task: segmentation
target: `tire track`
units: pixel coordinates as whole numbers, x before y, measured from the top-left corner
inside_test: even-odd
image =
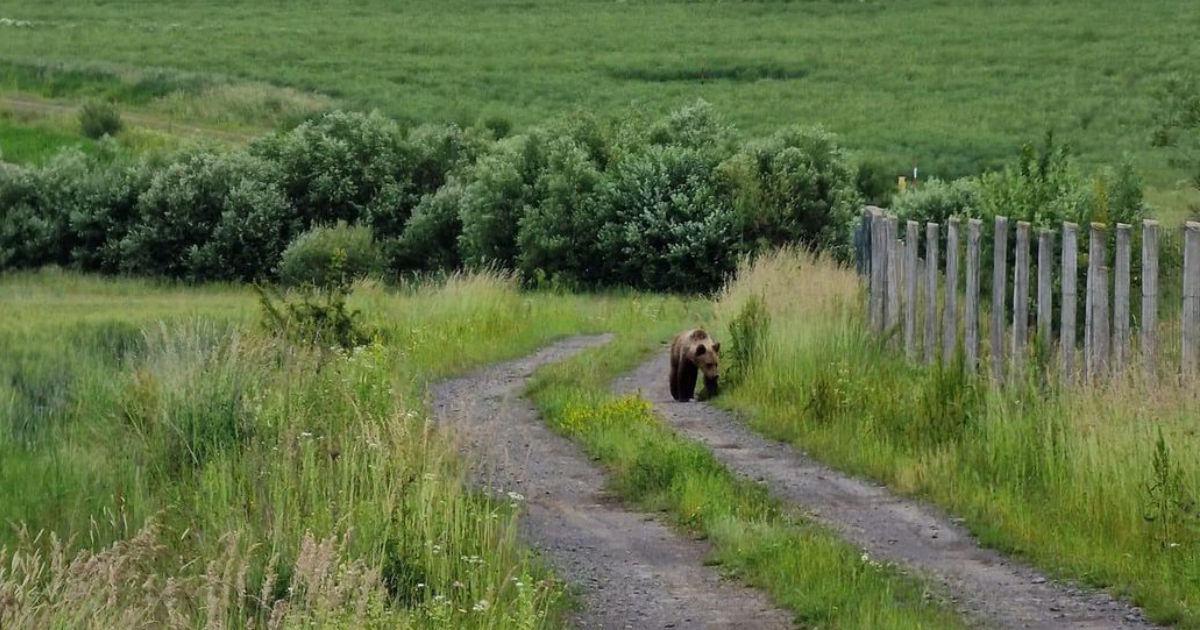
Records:
[[[808,510],[817,521],[824,523],[877,558],[893,561],[940,583],[967,618],[985,627],[1087,630],[1115,628],[1126,629],[1159,627],[1147,622],[1139,609],[1101,592],[1085,590],[1050,580],[1030,567],[1014,562],[994,550],[982,548],[967,531],[930,506],[895,496],[885,488],[855,479],[823,466],[787,444],[771,441],[745,427],[732,414],[701,403],[678,403],[670,399],[667,382],[668,358],[665,352],[614,383],[618,393],[638,393],[651,402],[661,418],[686,437],[706,444],[722,463],[737,474],[765,483],[775,497]]]
[[[466,452],[474,459],[477,481],[492,487],[519,492],[527,498],[520,525],[524,539],[540,550],[552,567],[578,591],[583,605],[572,620],[581,628],[628,629],[671,628],[705,630],[748,628],[771,630],[793,628],[789,615],[772,607],[763,594],[724,579],[714,569],[703,564],[710,551],[705,543],[683,539],[664,524],[615,503],[604,494],[604,473],[573,442],[552,432],[520,393],[534,370],[610,340],[611,335],[570,338],[522,359],[502,363],[433,386],[434,410],[438,421],[461,437]]]

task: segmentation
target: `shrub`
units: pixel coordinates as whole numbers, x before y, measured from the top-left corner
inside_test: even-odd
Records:
[[[405,227],[402,237],[385,247],[389,268],[395,271],[404,270],[415,270],[419,271],[456,269],[462,262],[458,247],[459,237],[462,231],[462,222],[459,214],[465,192],[465,188],[461,182],[452,177],[449,181],[434,194],[425,196],[414,210]]]
[[[0,269],[38,266],[49,262],[54,258],[52,250],[56,247],[53,222],[43,212],[35,171],[0,161]]]
[[[362,320],[361,311],[347,309],[345,290],[340,287],[318,293],[304,292],[297,300],[289,301],[277,296],[273,299],[263,288],[256,285],[255,289],[259,297],[261,312],[261,324],[269,333],[280,336],[294,343],[311,346],[333,346],[348,350],[370,343],[375,334],[374,330]]]
[[[930,178],[917,187],[908,189],[905,193],[896,195],[892,198],[891,209],[901,221],[911,220],[921,223],[934,222],[944,226],[950,217],[973,217],[979,215],[979,185],[977,180],[970,178],[959,179],[947,182],[936,178]]]
[[[350,225],[340,222],[332,227],[317,226],[298,236],[284,251],[279,267],[280,278],[283,283],[294,286],[305,285],[321,288],[343,287],[358,278],[379,272],[381,259],[378,247],[369,228],[361,225]]]
[[[1059,225],[1063,220],[1086,224],[1092,217],[1092,190],[1087,180],[1075,165],[1068,146],[1056,143],[1052,133],[1047,133],[1040,150],[1032,144],[1025,144],[1015,165],[1011,165],[1002,171],[984,174],[979,181],[979,209],[981,217],[988,220],[997,215],[1007,216],[1011,222],[1026,221],[1038,227]]]
[[[488,146],[488,140],[482,131],[475,129],[465,130],[454,125],[422,125],[409,133],[400,146],[396,173],[372,200],[364,206],[363,220],[371,227],[376,237],[382,241],[392,241],[402,237],[412,213],[424,198],[437,192],[446,182],[449,176],[472,164]]]
[[[855,186],[855,173],[832,135],[820,129],[793,127],[780,131],[767,139],[749,143],[721,166],[722,175],[730,186],[742,239],[753,249],[799,243],[809,247],[827,249],[843,259],[849,259],[851,235],[861,201]]]
[[[675,110],[651,126],[647,135],[651,144],[662,146],[674,146],[726,156],[732,149],[735,137],[732,127],[723,120],[713,109],[709,103],[701,99],[692,105]]]
[[[399,127],[392,121],[378,114],[347,113],[338,111],[327,114],[316,120],[306,122],[286,133],[269,136],[253,144],[250,150],[253,155],[277,164],[281,175],[281,187],[288,201],[295,207],[304,226],[341,221],[356,222],[363,218],[370,205],[402,204],[407,192],[407,184],[397,177],[404,169],[404,143]]]
[[[863,160],[858,163],[855,174],[856,187],[865,204],[880,206],[886,206],[896,191],[896,179],[892,174],[895,169],[889,169],[885,164],[872,160]]]
[[[733,213],[714,181],[712,163],[697,151],[672,147],[653,147],[642,154],[625,159],[616,168],[601,197],[605,222],[599,233],[598,252],[605,265],[605,278],[608,282],[659,291],[707,291],[716,288],[735,267],[737,238]]]
[[[586,149],[566,138],[551,142],[547,150],[546,166],[532,187],[536,205],[529,207],[519,222],[518,239],[519,250],[518,267],[527,278],[545,275],[570,285],[590,284],[600,280],[601,268],[595,235],[601,227],[600,188],[604,176]]]
[[[277,256],[279,242],[285,242],[295,221],[276,183],[276,172],[272,164],[240,152],[221,154],[202,149],[192,149],[181,154],[154,175],[138,202],[138,219],[121,242],[122,271],[204,280],[214,278],[255,278],[275,263],[271,256]],[[270,248],[261,252],[245,251],[243,245]]]
[[[460,210],[462,231],[458,241],[464,264],[475,267],[493,265],[512,269],[518,257],[517,234],[519,222],[527,206],[534,201],[532,184],[540,167],[542,138],[537,135],[523,135],[501,140],[493,151],[482,157],[466,175]]]
[[[149,186],[153,175],[151,167],[144,161],[117,155],[106,161],[95,160],[83,176],[67,209],[70,234],[70,259],[73,266],[83,270],[116,273],[120,268],[122,258],[121,243],[138,218],[138,199]]]
[[[123,127],[123,123],[115,104],[107,101],[90,101],[82,106],[79,115],[80,130],[84,136],[93,139],[98,139],[106,135],[113,136],[120,132]]]
[[[275,268],[292,238],[301,232],[301,223],[294,210],[277,187],[256,179],[250,178],[235,183],[226,194],[221,215],[215,225],[208,241],[195,250],[191,260],[192,266],[191,273],[195,278],[257,280],[273,276]]]

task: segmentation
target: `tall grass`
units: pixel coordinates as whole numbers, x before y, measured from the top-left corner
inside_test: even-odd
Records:
[[[752,296],[763,296],[771,321],[761,359],[725,400],[765,434],[793,442],[831,464],[884,481],[901,492],[922,496],[963,516],[984,543],[1019,553],[1054,574],[1105,587],[1142,605],[1154,620],[1191,628],[1200,627],[1200,441],[1195,424],[1200,412],[1195,384],[1166,380],[1151,384],[1132,378],[1094,387],[1047,387],[1035,384],[997,389],[952,365],[914,366],[869,334],[861,313],[859,285],[852,272],[802,254],[784,251],[747,264],[719,298],[715,311],[728,324]]]
[[[451,439],[428,420],[424,387],[432,378],[521,353],[563,334],[606,327],[616,318],[630,325],[675,312],[678,300],[579,298],[520,293],[513,279],[495,275],[456,276],[443,283],[394,292],[367,282],[358,286],[351,300],[381,333],[375,343],[350,351],[295,346],[258,328],[252,292],[234,287],[187,288],[136,281],[105,281],[51,271],[0,278],[5,317],[0,323],[0,514],[19,527],[0,529],[0,627],[266,627],[534,628],[558,625],[562,587],[530,558],[514,535],[517,503],[471,491]]]
[[[607,385],[618,374],[635,366],[656,343],[678,331],[680,321],[658,320],[651,326],[617,328],[628,332],[606,346],[588,351],[569,361],[542,369],[528,391],[547,423],[578,442],[608,469],[613,493],[649,511],[663,511],[674,524],[692,534],[710,540],[714,547],[713,564],[770,594],[779,606],[791,611],[804,627],[835,628],[960,628],[963,623],[943,604],[926,598],[922,585],[889,565],[880,564],[835,535],[806,521],[770,497],[762,486],[734,477],[705,446],[679,437],[656,417],[648,403],[635,397],[616,397],[607,392]]]

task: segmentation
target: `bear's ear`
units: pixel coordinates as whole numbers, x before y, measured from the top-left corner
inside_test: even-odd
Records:
[[[712,346],[713,351],[715,352],[719,352],[720,350],[720,346],[721,346],[720,342],[715,342]]]
[[[705,354],[706,352],[706,347],[702,344],[701,344],[697,346],[696,353],[695,351],[696,356],[701,356]]]

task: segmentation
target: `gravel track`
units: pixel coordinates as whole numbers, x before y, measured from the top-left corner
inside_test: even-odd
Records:
[[[663,353],[614,383],[618,393],[637,393],[652,403],[660,417],[684,436],[706,444],[727,467],[738,474],[765,484],[776,498],[800,507],[876,558],[894,562],[941,585],[958,608],[976,625],[995,628],[1080,629],[1124,629],[1160,627],[1147,622],[1139,609],[1105,594],[1050,580],[1032,568],[979,545],[964,528],[927,504],[900,498],[879,486],[858,480],[825,467],[789,445],[767,439],[748,428],[729,413],[699,402],[677,403],[668,396],[668,354]]]
[[[573,337],[546,348],[529,357],[494,365],[462,377],[437,383],[432,390],[437,421],[455,432],[473,462],[479,484],[522,494],[527,499],[520,524],[524,540],[541,552],[550,566],[577,591],[582,606],[572,620],[579,628],[636,629],[668,628],[710,630],[741,628],[771,630],[793,628],[789,614],[774,608],[764,594],[725,579],[703,562],[711,551],[705,543],[687,539],[643,513],[632,511],[604,494],[604,472],[572,442],[550,430],[520,393],[534,370],[610,340],[611,336]]]

